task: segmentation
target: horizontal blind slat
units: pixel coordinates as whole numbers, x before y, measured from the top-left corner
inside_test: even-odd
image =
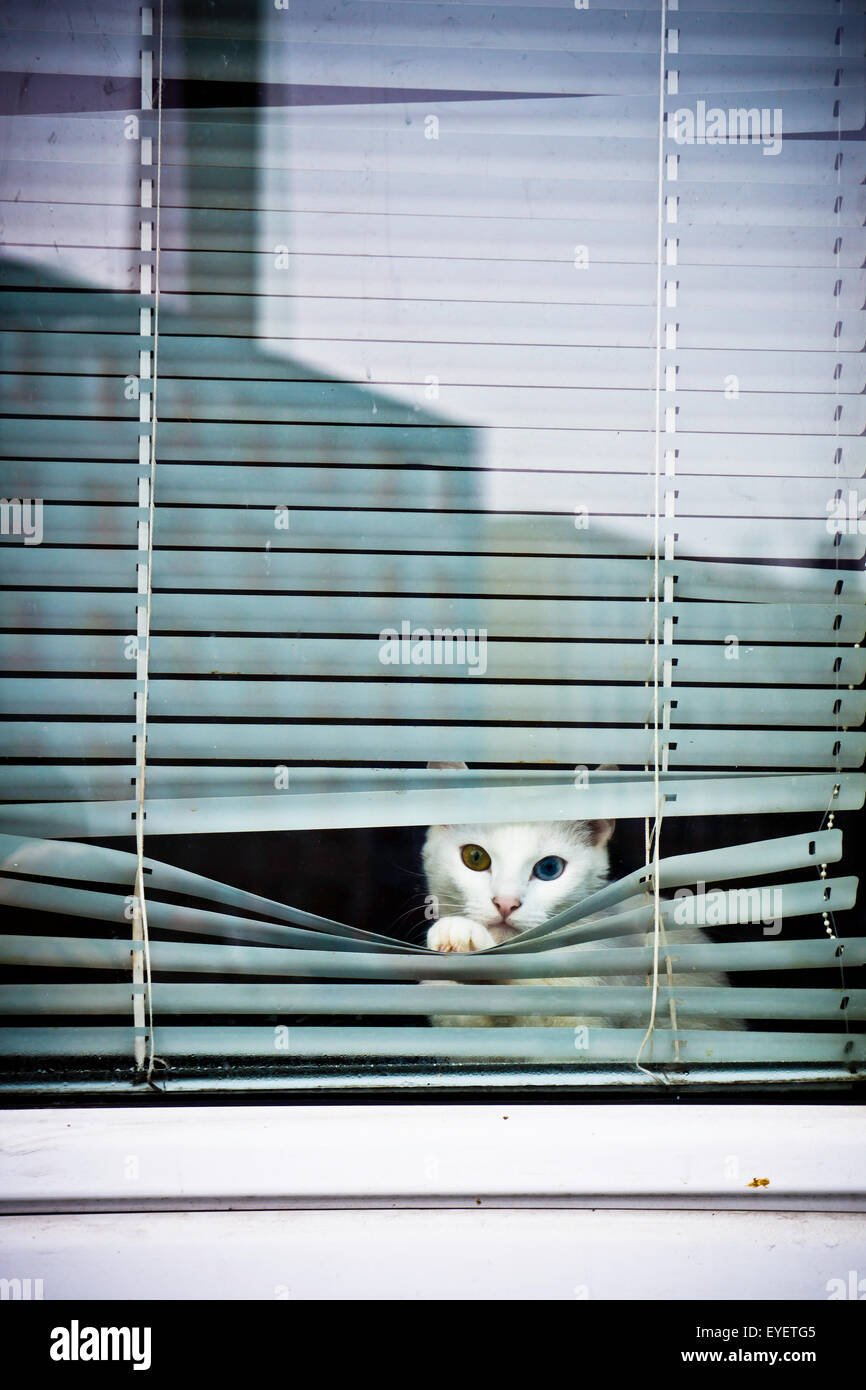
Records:
[[[546,514],[542,525],[538,514],[468,511],[292,510],[287,504],[255,509],[160,508],[155,514],[154,542],[160,553],[153,573],[161,577],[173,569],[176,549],[184,561],[195,546],[197,559],[210,550],[217,565],[220,549],[249,553],[251,567],[259,565],[266,573],[275,554],[297,552],[389,552],[406,555],[435,551],[443,556],[478,551],[492,568],[498,556],[563,556],[572,551],[581,556],[645,556],[652,545],[654,518],[644,515],[578,513],[581,503],[570,513]],[[662,524],[662,535],[676,532],[686,554],[748,559],[760,553],[763,558],[857,560],[866,552],[866,522],[848,516],[847,505],[839,522],[828,518],[834,493],[829,485],[822,518],[787,518],[785,528],[769,528],[762,517],[681,515]],[[42,539],[52,545],[136,546],[139,515],[134,507],[77,507],[60,503],[43,509]],[[378,568],[384,579],[378,587],[387,588],[388,561],[378,561],[367,568],[372,578]],[[318,561],[319,581],[309,587],[325,588],[329,561]],[[21,547],[21,536],[6,534],[0,540],[5,549]],[[310,579],[316,580],[316,562],[306,559]]]
[[[571,386],[541,387],[515,384],[467,385],[439,381],[441,406],[472,425],[495,423],[498,427],[545,428],[545,424],[567,428],[577,418],[585,429],[645,428],[651,405],[649,386],[604,389]],[[284,382],[277,393],[270,384],[239,384],[228,400],[222,384],[166,381],[160,383],[161,412],[166,423],[185,416],[192,427],[200,420],[255,424],[266,441],[274,424],[368,422],[370,403],[351,382]],[[748,377],[743,381],[735,422],[721,390],[696,390],[677,383],[678,424],[692,432],[728,430],[732,434],[820,434],[843,437],[860,436],[866,428],[866,409],[860,396],[852,392],[766,392],[754,390]],[[3,394],[8,416],[16,421],[16,435],[25,446],[28,433],[44,437],[44,417],[90,418],[97,409],[100,417],[128,421],[138,413],[138,402],[124,399],[123,392],[89,391],[77,377],[19,375]],[[377,409],[382,425],[410,426],[426,400],[424,384],[398,382],[390,386]],[[755,311],[763,310],[762,296],[755,295]]]
[[[434,1031],[406,1026],[399,1028],[291,1028],[289,1042],[294,1058],[431,1058],[575,1062],[576,1055],[585,1060],[633,1062],[644,1038],[643,1029],[589,1029],[586,1047],[576,1054],[574,1031],[568,1027],[548,1029],[440,1028]],[[642,1054],[643,1065],[659,1062],[697,1063],[736,1061],[816,1061],[859,1062],[866,1059],[866,1039],[858,1035],[706,1031],[668,1030],[660,1024]],[[121,1056],[130,1053],[131,1028],[94,1027],[57,1029],[11,1028],[0,1031],[0,1055],[45,1056]],[[237,1026],[218,1029],[164,1025],[159,1028],[160,1047],[167,1056],[274,1057],[276,1053],[274,1027]]]
[[[225,913],[168,904],[150,899],[147,905],[149,924],[155,929],[193,936],[200,935],[294,948],[332,949],[342,951],[411,952],[413,948],[376,933],[333,931],[323,928],[312,931],[284,924],[276,925]],[[10,907],[68,915],[121,924],[130,920],[130,897],[0,876],[0,901]]]
[[[308,556],[276,551],[260,556],[230,552],[173,552],[155,553],[155,589],[249,590],[341,593],[446,594],[503,596],[540,594],[560,599],[562,594],[643,599],[653,590],[649,561],[636,559],[496,557],[495,563],[482,557],[449,556],[447,564],[437,557],[391,555],[377,584],[363,558],[335,553],[328,556],[326,582],[312,583]],[[684,598],[826,603],[838,597],[841,604],[862,601],[866,579],[861,571],[699,561],[681,558],[661,569],[676,576],[678,593]],[[130,551],[103,549],[84,550],[8,546],[2,551],[4,585],[24,588],[135,589],[133,556]]]
[[[254,771],[202,768],[200,783],[214,787],[213,771],[223,780],[216,794],[204,798],[186,781],[188,769],[169,769],[171,796],[158,764],[153,770],[152,785],[163,791],[163,797],[152,796],[144,803],[150,834],[227,833],[431,824],[450,821],[464,823],[575,818],[652,816],[656,801],[652,780],[634,773],[624,782],[594,781],[580,789],[580,800],[575,806],[573,778],[567,787],[520,785],[520,801],[504,796],[500,785],[448,791],[444,798],[429,790],[377,788],[377,769],[360,771],[364,784],[359,792],[337,782],[341,770],[332,771],[333,789],[320,791],[300,789],[289,797],[275,787],[273,765]],[[661,776],[665,817],[861,809],[866,795],[866,776],[860,773],[736,775],[690,776],[687,770]],[[56,775],[52,787],[56,800],[0,805],[0,827],[4,832],[53,837],[86,836],[110,837],[125,833],[136,804],[130,800],[63,801]],[[97,787],[103,787],[98,768],[92,772]]]
[[[640,977],[652,970],[652,947],[568,947],[554,951],[508,955],[486,952],[444,955],[434,952],[376,954],[364,951],[331,952],[266,946],[224,945],[155,941],[150,944],[153,970],[208,974],[294,976],[304,979],[443,980],[475,982],[533,978],[540,979],[632,974]],[[845,937],[791,942],[769,941],[690,945],[668,948],[676,954],[676,970],[720,970],[728,972],[763,970],[838,969],[840,958],[850,967],[866,963],[866,940]],[[0,937],[0,961],[8,965],[65,967],[80,969],[128,969],[131,942],[67,937],[7,935]],[[668,950],[662,949],[662,968]]]
[[[572,387],[578,380],[584,388],[639,390],[653,381],[651,348],[559,348],[554,355],[546,345],[443,343],[435,350],[441,385],[465,382],[493,386]],[[841,396],[858,395],[866,385],[866,366],[861,353],[838,351],[764,351],[741,348],[724,351],[684,348],[676,352],[678,390],[713,391],[730,372],[740,378],[744,392],[833,393],[837,385]],[[328,375],[327,346],[316,340],[292,340],[292,357],[269,354],[242,356],[224,340],[175,335],[161,343],[161,384],[171,383],[176,391],[205,371],[213,389],[234,390],[243,395],[246,381],[255,381],[255,390],[276,394],[275,382],[314,381]],[[7,372],[69,375],[85,390],[96,391],[99,380],[92,354],[94,339],[86,333],[30,333],[11,330],[0,341],[0,365]],[[373,342],[341,344],[341,380],[350,385],[380,388],[424,384],[431,357],[426,345],[417,343]],[[138,350],[138,341],[115,335],[99,343],[99,371],[120,375]],[[78,462],[75,471],[83,473],[84,465]],[[189,463],[190,474],[200,465]],[[860,254],[866,258],[866,240]],[[195,365],[188,355],[195,350]]]
[[[653,654],[645,641],[599,642],[524,642],[505,639],[485,644],[485,629],[466,628],[463,646],[403,629],[400,614],[375,638],[318,638],[153,636],[150,647],[153,675],[215,676],[352,677],[363,679],[397,677],[470,680],[474,674],[489,679],[528,679],[528,670],[536,680],[647,681],[651,676]],[[723,643],[660,643],[660,659],[675,661],[676,685],[701,682],[723,685],[779,684],[858,685],[866,674],[866,653],[861,649],[789,644],[796,652],[796,665],[779,671],[779,647]],[[104,672],[134,680],[134,647],[125,636],[0,635],[0,653],[21,672]],[[116,698],[132,697],[132,687],[125,681]],[[334,604],[335,626],[340,607]],[[392,686],[395,701],[401,692]]]
[[[161,1019],[179,1014],[314,1014],[428,1015],[433,1007],[438,1014],[482,1014],[491,1008],[491,986],[437,984],[435,999],[417,985],[282,985],[239,983],[170,983],[156,980],[153,986],[154,1010]],[[866,1019],[866,990],[831,989],[739,986],[732,1002],[731,988],[695,987],[684,985],[658,987],[658,1007],[664,1015],[673,1002],[679,1018],[727,1018],[735,1004],[738,1017],[761,1019],[818,1019],[842,1021],[841,999],[845,999],[844,1016],[850,1020]],[[540,1013],[547,1015],[647,1016],[647,987],[545,985],[541,992],[536,986],[495,986],[495,1014],[501,1016]],[[129,1015],[129,985],[95,984],[0,985],[0,1016]]]
[[[616,471],[645,471],[649,452],[647,431],[605,431],[575,428],[524,429],[419,423],[419,427],[347,425],[309,422],[299,425],[272,425],[265,430],[257,425],[202,421],[184,425],[170,420],[161,424],[161,447],[166,462],[181,463],[193,456],[202,463],[340,463],[471,468],[524,469],[528,457],[542,457],[547,468],[570,472],[578,461]],[[782,476],[793,474],[825,475],[835,456],[835,439],[825,435],[773,436],[772,458],[768,457],[766,434],[704,434],[678,430],[680,453],[688,453],[691,471]],[[9,420],[4,431],[9,457],[89,460],[116,459],[121,451],[133,463],[135,424],[95,416],[88,421],[69,419],[63,432],[55,421]],[[857,476],[860,459],[866,467],[866,440],[847,437],[842,448],[848,463],[841,476]]]
[[[316,212],[292,211],[292,254],[344,254],[347,245],[377,251],[386,235],[394,256],[474,256],[481,241],[491,256],[573,262],[574,244],[565,241],[561,219],[541,215],[525,219],[451,214],[441,208],[425,216],[352,213],[337,209],[324,216]],[[678,218],[679,264],[862,267],[866,231],[847,224],[841,237],[835,226],[779,225],[749,221],[740,226],[708,225]],[[41,259],[38,248],[135,248],[125,209],[31,197],[26,203],[3,202],[7,241],[16,258]],[[206,259],[210,253],[235,252],[273,257],[273,242],[262,232],[250,248],[248,214],[235,209],[198,208],[193,242],[185,208],[161,208],[163,255],[192,251]],[[588,228],[594,259],[604,262],[651,262],[655,230],[639,222],[618,219],[615,212],[607,220],[594,218]],[[113,265],[126,265],[128,257],[108,261]],[[75,264],[90,264],[87,255]]]
[[[454,685],[352,681],[342,686],[309,680],[301,683],[217,680],[208,682],[172,681],[151,676],[149,708],[155,717],[244,718],[252,708],[259,719],[442,719],[644,724],[652,718],[653,698],[646,690],[608,685],[586,686],[571,702],[552,686],[469,684],[458,676]],[[756,690],[726,686],[717,690],[679,686],[662,688],[662,698],[672,700],[671,728],[689,725],[858,727],[866,717],[866,692],[847,692],[836,697],[835,688],[820,690]],[[77,678],[71,692],[67,677],[40,678],[0,676],[0,710],[3,714],[105,717],[129,716],[132,692],[127,682]]]
[[[786,16],[803,15],[807,19],[838,16],[838,0],[759,0],[754,7],[744,12],[743,0],[689,0],[696,27],[708,23],[724,26],[733,22],[737,34],[751,23],[760,24],[781,13]],[[248,36],[257,30],[256,14],[244,9],[228,14],[207,15],[206,22],[193,15],[166,13],[165,35],[206,33],[232,38]],[[75,10],[70,32],[77,35],[110,33],[140,35],[140,20],[124,0],[101,0],[99,11]],[[37,9],[21,0],[6,6],[3,23],[8,29],[52,32],[62,27],[69,16],[68,0],[43,0]],[[501,0],[494,9],[507,15],[513,8],[518,13],[512,24],[528,13],[535,15],[539,8],[553,16],[563,8],[568,16],[573,9],[573,0],[546,0],[544,7],[527,7],[527,0]],[[481,16],[487,16],[493,11],[489,0],[460,0],[457,4],[435,6],[441,16],[461,13],[471,8]],[[592,11],[613,11],[618,19],[622,11],[622,0],[595,0]],[[635,14],[656,13],[659,0],[638,0],[629,7]],[[300,10],[302,15],[319,15],[314,0],[306,0]],[[772,30],[784,45],[784,35],[776,20]],[[733,21],[724,18],[733,14]]]
[[[350,606],[335,607],[332,599],[324,596],[222,595],[217,614],[206,594],[159,594],[158,631],[167,636],[182,629],[190,638],[190,654],[196,633],[210,637],[225,633],[316,634],[333,630],[336,621],[341,635],[375,637],[394,620],[393,600],[386,596],[357,595]],[[660,619],[675,619],[677,642],[719,641],[735,632],[742,643],[778,641],[781,633],[803,645],[823,642],[858,643],[866,636],[866,612],[862,601],[833,604],[782,601],[746,603],[689,601],[660,604]],[[486,630],[489,638],[577,639],[587,637],[635,641],[648,639],[653,622],[646,599],[610,599],[603,604],[577,599],[513,599],[491,596],[453,600],[449,615],[450,626]],[[115,631],[124,635],[134,624],[134,596],[121,593],[32,592],[8,590],[3,597],[5,629]],[[441,623],[442,609],[439,600],[405,596],[401,601],[402,617],[411,627],[431,630]],[[24,649],[11,647],[10,669],[24,669]],[[159,636],[162,670],[171,650]],[[116,654],[103,647],[113,670]],[[45,657],[41,652],[35,664],[43,670]]]
[[[613,761],[643,766],[652,760],[653,733],[652,729],[568,728],[443,724],[394,726],[386,724],[331,723],[253,724],[224,722],[217,724],[152,723],[149,735],[149,755],[155,759],[212,759],[216,751],[230,747],[236,759],[266,759],[281,764],[300,755],[321,760],[386,762],[465,761],[497,762],[523,760],[582,766]],[[796,739],[777,729],[681,729],[663,733],[659,744],[671,767],[858,768],[866,755],[866,734],[834,730],[800,732]],[[20,721],[0,721],[0,752],[19,757],[128,757],[134,730],[127,724]]]

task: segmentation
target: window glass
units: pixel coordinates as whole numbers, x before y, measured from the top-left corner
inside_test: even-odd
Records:
[[[848,1086],[864,1067],[865,947],[857,895],[864,791],[864,173],[863,20],[816,1],[746,14],[726,4],[548,6],[374,1],[55,3],[4,9],[2,328],[3,431],[0,836],[2,1084],[11,1093],[469,1087]]]

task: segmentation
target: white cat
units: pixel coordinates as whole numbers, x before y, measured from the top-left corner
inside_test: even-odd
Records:
[[[524,930],[544,923],[560,911],[575,906],[606,883],[609,867],[607,845],[614,828],[613,820],[436,826],[429,828],[422,853],[428,889],[440,916],[427,933],[427,947],[442,952],[472,952],[503,944]],[[435,1025],[481,1026],[530,1024],[538,1027],[583,1024],[609,1027],[638,1021],[635,1016],[590,1018],[522,1016],[481,1017],[433,1016]],[[637,986],[648,983],[645,969],[634,974],[596,978],[534,978],[501,983],[544,985]],[[652,945],[653,932],[642,935],[593,942],[591,948]],[[727,985],[726,976],[709,972],[690,972],[684,978],[689,986]],[[689,1018],[684,1026],[697,1028],[742,1026],[709,1018]],[[677,943],[706,942],[708,938],[698,929],[676,932]],[[658,1027],[673,1026],[669,1009],[659,1007],[656,1019]],[[668,977],[661,972],[659,983],[666,986]]]
[[[613,829],[613,821],[592,821],[440,826],[430,827],[424,844],[423,861],[429,893],[435,898],[440,917],[427,934],[427,947],[441,951],[474,951],[502,944],[522,931],[542,924],[562,910],[576,905],[606,882],[609,869],[607,844]]]
[[[524,930],[541,924],[564,908],[574,906],[605,883],[609,866],[607,844],[613,829],[613,821],[578,821],[429,827],[422,855],[428,890],[441,914],[427,933],[427,947],[442,952],[471,952],[502,944]],[[433,1016],[434,1025],[480,1026],[532,1024],[539,1027],[576,1024],[577,1018],[513,1016]],[[512,983],[529,984],[602,984],[606,981],[533,978]],[[583,1019],[579,1021],[601,1024],[612,1020]]]

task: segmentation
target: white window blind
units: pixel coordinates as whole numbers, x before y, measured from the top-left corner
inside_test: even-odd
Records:
[[[58,2],[3,13],[3,480],[0,897],[5,906],[0,1043],[11,1087],[111,1083],[328,1085],[428,1080],[738,1078],[846,1080],[863,1068],[866,958],[852,845],[864,799],[864,258],[864,13],[842,1],[565,6],[400,3],[132,4],[109,0],[85,9]],[[251,838],[269,833],[604,817],[645,821],[643,863],[570,911],[494,950],[458,957],[430,953],[385,917],[365,927],[294,907],[291,835],[281,898],[243,890],[220,848],[207,875],[148,854],[148,837],[234,836],[238,864]],[[603,1019],[587,1028],[532,1025],[532,1015]],[[429,1026],[429,1016],[495,1018],[493,1027]],[[689,974],[709,969],[731,984],[689,985]],[[711,826],[681,853],[684,825]],[[749,817],[736,839],[711,827]]]

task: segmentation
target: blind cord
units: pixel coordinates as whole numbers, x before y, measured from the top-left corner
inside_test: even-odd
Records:
[[[658,127],[657,193],[656,337],[654,477],[653,578],[653,777],[654,823],[651,835],[646,836],[646,863],[652,863],[653,947],[652,997],[648,1026],[635,1058],[636,1068],[657,1080],[656,1076],[642,1065],[640,1060],[647,1043],[654,1031],[659,982],[660,915],[659,852],[663,801],[660,784],[659,693],[660,595],[660,506],[661,484],[661,435],[663,228],[664,196],[663,186],[667,15],[667,0],[662,0],[661,13]]]
[[[159,9],[158,71],[156,77],[157,107],[157,126],[153,308],[153,358],[151,374],[151,423],[149,457],[146,581],[144,613],[144,664],[141,696],[137,713],[138,729],[136,843],[136,865],[133,930],[142,945],[147,1023],[147,1058],[136,1059],[139,1070],[146,1069],[146,1080],[151,1086],[155,1064],[166,1065],[155,1053],[151,958],[144,880],[144,831],[146,775],[147,728],[152,586],[153,543],[155,498],[160,279],[160,248],[162,103],[164,0],[160,0]]]
[[[834,661],[834,728],[836,785],[819,828],[833,828],[835,815],[832,809],[841,779],[841,728],[839,695],[840,678],[838,661]],[[836,107],[837,143],[834,253],[835,257],[836,284],[840,286],[841,238],[841,176],[843,163],[841,105],[841,97]],[[836,405],[834,411],[834,464],[836,497],[841,496],[840,395],[840,377],[841,363],[837,363],[834,378]],[[840,1008],[845,1034],[851,1032],[848,1018],[843,944],[837,946],[840,987]],[[837,634],[834,651],[838,654],[839,648],[840,592],[840,544],[835,544],[834,549],[836,580],[834,587],[834,630]],[[826,935],[838,941],[834,915],[832,911],[824,913],[823,919]],[[844,25],[840,25],[838,36],[840,63],[843,57],[844,39]],[[820,869],[820,878],[826,878],[827,865],[823,864]],[[844,18],[844,0],[840,6],[840,19]],[[837,532],[835,540],[841,542],[841,533]]]

